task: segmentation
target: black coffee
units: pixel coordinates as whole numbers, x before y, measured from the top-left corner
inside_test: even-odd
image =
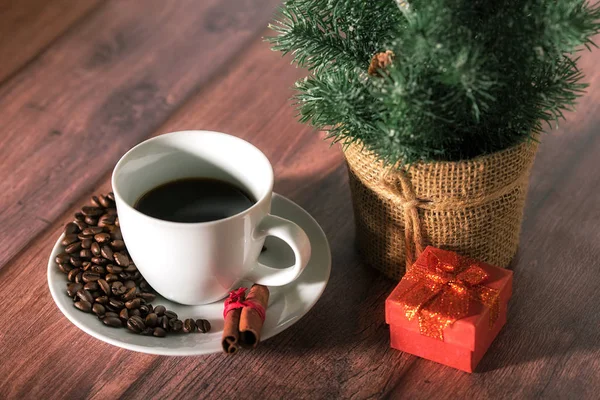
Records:
[[[145,214],[159,219],[176,222],[204,222],[218,220],[232,216],[251,207],[256,202],[245,191],[229,183],[220,180],[205,178],[189,178],[169,182],[152,189],[145,194],[135,203],[134,208]]]

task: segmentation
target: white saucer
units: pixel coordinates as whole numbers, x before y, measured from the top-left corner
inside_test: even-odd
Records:
[[[157,305],[161,304],[177,313],[180,319],[191,318],[204,318],[209,320],[212,326],[211,333],[175,334],[162,338],[134,334],[123,328],[113,328],[105,326],[95,315],[81,312],[74,307],[72,300],[66,293],[66,276],[56,267],[55,258],[62,250],[62,234],[53,249],[48,265],[48,284],[53,298],[60,310],[72,323],[85,332],[98,339],[116,346],[131,350],[150,354],[180,356],[216,353],[221,351],[221,338],[223,326],[223,301],[201,306],[188,306],[175,303],[158,296],[152,304]],[[330,249],[325,234],[315,220],[304,210],[296,204],[282,196],[274,194],[272,205],[272,214],[294,221],[305,230],[310,239],[312,250],[312,257],[305,270],[296,281],[286,286],[270,288],[270,298],[261,340],[267,339],[285,330],[294,324],[311,309],[321,296],[328,281],[331,269],[331,260]],[[292,265],[294,260],[293,252],[285,243],[273,237],[268,237],[265,243],[267,250],[262,253],[260,259],[265,265],[285,267]]]

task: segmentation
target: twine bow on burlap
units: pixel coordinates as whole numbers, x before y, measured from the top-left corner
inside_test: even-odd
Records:
[[[440,340],[444,339],[443,330],[456,321],[469,315],[469,303],[474,300],[490,308],[489,323],[491,329],[499,316],[499,291],[482,285],[489,279],[489,275],[480,267],[453,253],[445,253],[442,260],[428,248],[426,263],[416,262],[403,278],[411,283],[398,297],[404,306],[406,318],[410,321],[418,317],[420,334]]]

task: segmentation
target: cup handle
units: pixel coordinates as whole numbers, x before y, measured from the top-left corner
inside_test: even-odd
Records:
[[[311,247],[309,239],[305,232],[296,224],[288,220],[272,215],[266,215],[254,232],[254,239],[259,240],[269,236],[274,236],[286,242],[293,250],[295,257],[295,265],[282,269],[271,268],[259,262],[258,261],[256,267],[244,278],[255,283],[267,286],[280,286],[285,285],[295,280],[302,272],[305,268],[311,256]]]

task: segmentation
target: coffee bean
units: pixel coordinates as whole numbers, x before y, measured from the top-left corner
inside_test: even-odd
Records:
[[[93,235],[85,234],[82,232],[81,231],[78,235],[78,239],[82,240],[89,239],[93,239]]]
[[[136,298],[132,300],[126,302],[125,305],[128,309],[137,309],[141,307],[141,302],[139,298]],[[141,309],[140,311],[142,311]]]
[[[100,202],[99,198],[97,196],[93,195],[91,198],[90,202],[94,207],[103,208],[103,207]]]
[[[84,220],[77,220],[72,222],[73,224],[77,226],[78,230],[83,230],[88,227],[88,224],[83,221],[85,221],[85,217],[84,216]]]
[[[105,314],[106,317],[110,317],[119,318],[119,315],[115,312],[109,311],[108,310]]]
[[[92,217],[101,215],[103,212],[103,210],[101,208],[92,206],[84,206],[83,208],[82,206],[81,212],[86,216],[92,216]]]
[[[119,274],[124,271],[123,270],[121,267],[111,264],[110,264],[106,266],[106,270],[110,273],[115,274]]]
[[[177,319],[178,317],[178,316],[175,312],[168,310],[164,312],[164,315],[171,320]]]
[[[121,301],[114,298],[110,298],[109,301],[109,305],[115,308],[116,309],[120,310],[124,307],[124,303]]]
[[[79,253],[79,257],[85,259],[90,259],[94,256],[93,255],[91,251],[92,250],[86,249],[82,249]]]
[[[133,300],[136,296],[137,292],[137,289],[134,287],[130,289],[123,295],[123,299],[127,301]],[[123,287],[126,289],[127,289],[124,285]]]
[[[92,257],[91,260],[94,263],[100,265],[108,265],[110,262],[111,261],[102,257]]]
[[[109,300],[110,299],[106,296],[102,296],[95,298],[95,302],[105,305],[108,304]]]
[[[100,316],[104,316],[106,311],[104,306],[103,305],[98,303],[94,303],[93,307],[92,305],[92,310],[96,315]]]
[[[136,287],[136,285],[134,281],[132,280],[128,280],[124,282],[125,287],[128,289],[130,289]]]
[[[114,295],[118,296],[122,296],[123,295],[127,292],[127,288],[119,281],[115,282],[114,281],[113,285],[116,284],[120,284],[120,285],[116,287],[114,286],[112,287],[112,291]]]
[[[147,327],[149,328],[145,328],[141,333],[141,335],[148,336],[152,336],[155,329]]]
[[[83,289],[79,289],[81,290],[77,291],[77,297],[78,297],[83,301],[85,301],[91,304],[94,302],[94,298],[93,297],[89,292],[89,291]]]
[[[144,280],[139,284],[140,289],[144,292],[150,292],[152,290],[149,284]]]
[[[117,209],[113,206],[110,206],[112,207],[107,208],[106,213],[110,215],[115,215],[116,217],[117,213]]]
[[[104,279],[99,279],[97,282],[102,291],[106,294],[109,295],[111,291],[111,288],[107,281]]]
[[[131,316],[141,316],[141,313],[139,309],[132,309],[134,310],[129,310],[130,317]]]
[[[140,293],[138,296],[147,302],[151,302],[155,300],[157,296],[151,293]]]
[[[127,321],[129,318],[129,314],[127,309],[125,308],[124,308],[120,311],[119,316],[122,320]]]
[[[115,224],[116,226],[120,226],[119,218],[117,217],[115,220]]]
[[[148,309],[149,310],[148,313],[152,313],[154,312],[153,307],[151,304],[145,304],[145,305]]]
[[[92,272],[87,271],[83,273],[83,281],[87,283],[88,282],[93,282],[98,280],[101,278],[99,274]]]
[[[110,230],[111,238],[113,240],[121,240],[123,239],[121,231],[118,227],[114,226],[112,230]]]
[[[64,231],[65,235],[69,235],[71,234],[78,233],[80,230],[80,226],[76,223],[78,222],[71,222],[67,224],[66,225]]]
[[[102,207],[107,208],[111,207],[113,203],[106,197],[102,195],[100,195],[99,197],[98,195],[99,202]]]
[[[74,215],[75,220],[78,221],[82,221],[86,218],[85,217],[82,212],[76,212]]]
[[[150,312],[149,308],[145,305],[141,305],[139,308],[141,315],[142,316],[144,317],[148,315]],[[137,300],[144,301],[140,299],[139,299],[135,299]]]
[[[100,287],[97,281],[91,281],[87,283],[86,283],[83,288],[84,289],[91,292],[92,291],[98,291]]]
[[[151,327],[155,327],[157,324],[158,316],[154,313],[150,313],[146,316],[145,321],[146,326]]]
[[[153,335],[156,337],[164,337],[166,336],[166,332],[163,328],[159,327],[155,327],[157,328],[154,328]]]
[[[113,192],[109,192],[106,197],[113,202],[115,201],[114,193]]]
[[[134,264],[130,264],[123,270],[126,272],[132,273],[137,272],[137,268]]]
[[[70,264],[75,267],[79,267],[83,266],[83,260],[80,258],[74,255],[72,255],[69,259]]]
[[[123,240],[113,240],[110,242],[110,246],[114,249],[112,250],[119,251],[125,249],[125,245]]]
[[[181,331],[183,327],[183,322],[178,319],[173,319],[169,321],[169,324],[171,331],[176,332],[177,332]]]
[[[163,316],[166,310],[166,308],[162,305],[156,305],[158,306],[154,307],[154,312],[159,316]]]
[[[92,253],[96,256],[100,256],[101,252],[101,249],[99,244],[97,243],[92,243],[90,248]]]
[[[65,247],[65,252],[69,254],[80,251],[82,243],[79,241],[72,243]]]
[[[62,264],[69,263],[70,261],[70,255],[66,253],[61,253],[56,256],[55,261],[58,264]]]
[[[197,328],[198,326],[198,331],[202,333],[206,333],[210,331],[211,329],[211,325],[209,321],[205,319],[197,319],[196,322]]]
[[[90,312],[92,308],[92,304],[88,302],[83,300],[82,301],[78,301],[74,303],[74,306],[80,310],[84,312]]]
[[[101,247],[101,253],[103,257],[109,260],[112,260],[113,258],[113,252],[111,248],[108,246],[106,245]]]
[[[117,317],[107,316],[102,319],[103,323],[108,326],[115,327],[122,327],[123,325],[122,321]]]
[[[127,324],[127,328],[136,333],[141,333],[146,327],[141,317],[137,316],[133,316],[128,319]]]
[[[90,216],[86,216],[84,222],[90,225],[96,225],[98,221],[96,218]]]
[[[82,285],[78,283],[68,283],[67,286],[67,294],[69,297],[73,297],[76,296],[77,292],[83,288],[83,285]]]
[[[100,274],[105,274],[106,272],[104,267],[98,265],[92,264],[91,268],[89,269],[93,272]]]
[[[63,239],[62,238],[61,243],[63,246],[67,246],[79,240],[77,234],[73,233],[74,234],[69,234],[65,235]]]
[[[103,232],[103,228],[99,227],[91,226],[93,227],[88,227],[84,229],[83,229],[82,233],[86,235],[93,236],[95,235]]]
[[[69,264],[58,264],[58,267],[63,273],[68,274],[73,268],[73,266]]]
[[[114,259],[119,266],[125,267],[129,266],[129,257],[122,253],[118,252],[117,252],[113,254],[114,258]]]
[[[99,243],[102,244],[110,241],[110,234],[106,233],[99,233],[94,236],[94,240]]]
[[[169,319],[165,316],[161,316],[163,317],[158,317],[160,318],[160,322],[159,323],[162,328],[166,330],[167,330],[170,328],[169,323]]]
[[[185,320],[183,324],[183,331],[186,333],[191,333],[196,331],[198,329],[194,320],[190,318],[189,318]]]
[[[98,220],[98,226],[101,227],[106,227],[114,224],[116,217],[107,213],[108,214],[103,214]]]
[[[81,243],[82,243],[81,246],[83,249],[87,249],[91,248],[92,244],[93,244],[93,240],[90,238],[85,238],[87,239],[83,239]]]
[[[69,281],[74,282],[75,282],[77,276],[80,272],[81,271],[79,268],[75,268],[69,272],[67,278]]]
[[[111,283],[119,280],[119,277],[117,275],[111,274],[107,274],[105,279],[106,279],[107,282]]]

